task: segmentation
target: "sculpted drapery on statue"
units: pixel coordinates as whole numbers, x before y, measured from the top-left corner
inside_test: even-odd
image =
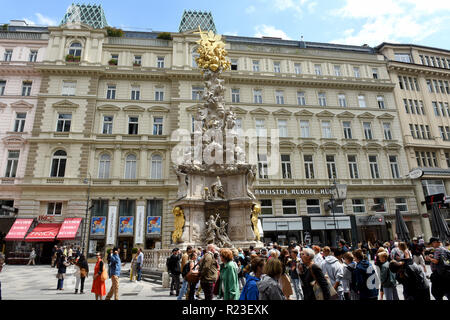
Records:
[[[183,229],[185,222],[184,214],[183,210],[179,207],[178,206],[174,208],[172,212],[174,215],[175,220],[174,221],[174,231],[172,235],[172,239],[173,243],[178,243],[181,238],[183,233]]]

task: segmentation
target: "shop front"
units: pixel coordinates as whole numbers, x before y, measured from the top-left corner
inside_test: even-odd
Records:
[[[304,217],[303,219],[305,230],[307,230],[310,238],[310,242],[317,245],[322,246],[328,246],[332,247],[336,246],[336,240],[344,239],[347,243],[352,243],[352,229],[351,218],[348,216],[337,216],[335,217]]]
[[[108,213],[109,201],[100,199],[98,200],[92,200],[92,206],[90,224],[88,253],[89,257],[94,256],[98,252],[105,253],[106,243],[106,232]]]
[[[264,243],[275,242],[282,246],[289,245],[290,242],[301,243],[304,241],[303,226],[302,218],[262,218],[262,227],[264,235],[263,239]]]
[[[388,232],[388,227],[386,223],[384,215],[375,214],[377,215],[372,215],[356,216],[356,223],[358,230],[359,237],[358,240],[360,242],[369,242],[374,243],[377,241],[385,242],[391,239]]]
[[[40,259],[40,263],[45,264],[50,264],[52,255],[52,248],[56,245],[60,245],[60,240],[56,240],[56,238],[62,225],[61,223],[40,223],[25,237],[25,241],[33,248],[38,250],[37,254],[39,255]]]

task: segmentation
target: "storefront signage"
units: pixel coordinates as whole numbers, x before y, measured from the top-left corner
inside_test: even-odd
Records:
[[[128,235],[132,236],[133,235],[134,223],[134,217],[130,216],[125,216],[127,217],[119,217],[119,236]]]
[[[145,213],[145,207],[143,206],[137,206],[136,211],[136,228],[135,239],[135,243],[142,244],[144,243],[144,233]]]
[[[384,225],[385,221],[383,216],[377,215],[373,215],[369,216],[366,216],[356,217],[356,221],[357,225],[364,225],[366,226],[371,225],[375,226],[376,225]]]
[[[332,191],[328,188],[306,188],[304,189],[255,189],[255,195],[330,195]]]
[[[23,240],[32,223],[33,223],[33,219],[17,219],[8,233],[5,238],[5,240],[10,241],[18,241]]]
[[[311,230],[331,230],[335,229],[340,230],[344,230],[351,229],[351,226],[350,217],[346,216],[341,216],[339,217],[311,217]]]
[[[106,231],[106,216],[98,216],[92,218],[91,226],[91,230],[90,232],[91,236],[104,236]]]
[[[66,218],[63,223],[58,234],[57,239],[60,240],[71,240],[75,239],[78,230],[81,222],[83,220],[80,218]]]
[[[147,234],[161,234],[161,217],[159,216],[148,216],[147,219]]]
[[[424,171],[420,169],[416,169],[412,171],[409,174],[409,178],[412,179],[417,179],[423,176],[424,172]]]
[[[108,220],[107,241],[107,245],[115,245],[116,241],[117,220],[117,207],[115,206],[110,206],[109,209],[108,216]]]
[[[0,205],[0,210],[5,210],[3,211],[18,213],[18,208],[11,207],[6,205]]]
[[[38,217],[38,221],[41,222],[53,222],[55,221],[55,217],[51,216],[42,215]]]

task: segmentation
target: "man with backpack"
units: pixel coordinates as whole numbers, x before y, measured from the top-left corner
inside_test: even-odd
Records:
[[[399,300],[396,284],[396,278],[395,274],[390,271],[389,267],[388,256],[389,258],[388,252],[384,251],[377,254],[380,262],[380,279],[382,291],[387,300]]]
[[[431,291],[436,300],[442,300],[443,296],[446,296],[450,301],[450,251],[443,247],[439,239],[435,237],[431,237],[429,243],[434,249],[434,254],[431,254],[426,257],[426,260],[430,262],[432,273],[430,279],[432,283],[432,289]]]
[[[357,292],[356,283],[355,273],[356,265],[353,254],[349,251],[343,255],[344,266],[343,267],[343,274],[342,283],[344,291],[344,300],[360,300]]]
[[[372,264],[368,261],[367,256],[364,255],[363,250],[359,249],[354,251],[354,257],[357,264],[355,271],[355,283],[359,296],[359,300],[368,301],[373,300],[377,300],[379,291],[378,288],[379,279]]]
[[[181,255],[178,248],[174,248],[172,251],[172,255],[168,258],[166,264],[167,268],[172,280],[171,282],[170,289],[170,296],[174,295],[178,296],[180,292],[180,281],[181,267],[180,265]]]

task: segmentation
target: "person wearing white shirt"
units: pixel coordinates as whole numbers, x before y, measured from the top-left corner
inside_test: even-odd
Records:
[[[141,248],[138,249],[138,254],[136,262],[137,263],[136,267],[137,273],[138,274],[137,281],[141,281],[142,275],[142,267],[143,263],[144,255]]]
[[[319,246],[315,245],[311,248],[314,250],[315,254],[313,261],[317,266],[321,267],[322,264],[324,260],[323,256],[321,254],[321,248]]]

